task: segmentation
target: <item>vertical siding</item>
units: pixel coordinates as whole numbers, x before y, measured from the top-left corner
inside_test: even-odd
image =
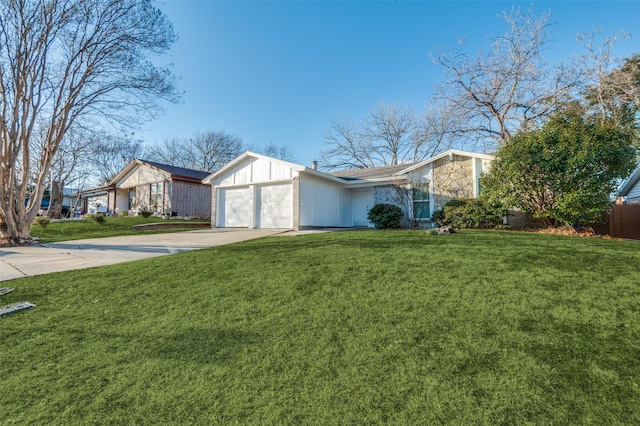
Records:
[[[347,193],[340,184],[318,179],[312,176],[300,174],[300,226],[305,227],[341,227],[352,226],[349,222],[349,198]]]

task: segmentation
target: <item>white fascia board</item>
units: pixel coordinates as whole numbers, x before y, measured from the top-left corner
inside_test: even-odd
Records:
[[[394,176],[402,175],[423,167],[438,160],[447,156],[454,155],[463,156],[473,158],[478,158],[486,160],[492,160],[495,158],[493,155],[487,154],[477,153],[452,149],[450,149],[440,154],[425,160],[408,168],[394,174]]]
[[[367,179],[363,179],[353,180],[345,182],[345,187],[349,188],[364,187],[369,187],[376,186],[382,184],[393,184],[400,181],[406,181],[407,177],[405,176],[395,176],[393,177],[381,178]]]
[[[304,169],[299,171],[300,172],[324,179],[339,183],[346,184],[350,182],[346,180],[339,177],[328,174],[311,168],[307,168],[305,167]]]
[[[250,151],[247,151],[242,154],[227,164],[217,171],[206,177],[202,181],[203,184],[210,184],[215,178],[236,166],[239,163],[243,161],[248,158],[264,159],[265,160],[280,164],[284,166],[289,167],[294,171],[299,172],[307,169],[304,166],[275,158],[260,154],[255,153]]]

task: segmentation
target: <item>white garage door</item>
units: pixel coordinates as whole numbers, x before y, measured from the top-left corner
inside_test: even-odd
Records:
[[[281,184],[260,187],[259,204],[259,217],[257,223],[258,227],[263,228],[281,228],[288,229],[292,228],[293,220],[293,189],[291,184]]]
[[[221,191],[220,200],[222,205],[220,210],[223,215],[220,219],[219,226],[228,227],[249,227],[252,216],[251,212],[252,208],[250,188],[243,188],[225,189]]]

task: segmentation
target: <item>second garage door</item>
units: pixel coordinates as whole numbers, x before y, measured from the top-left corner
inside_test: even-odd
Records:
[[[293,189],[291,184],[279,184],[273,185],[263,186],[259,188],[259,204],[257,209],[258,217],[255,225],[260,228],[279,228],[288,229],[292,228],[293,220]]]

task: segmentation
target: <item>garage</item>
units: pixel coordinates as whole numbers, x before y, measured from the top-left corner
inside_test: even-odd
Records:
[[[252,214],[252,201],[251,192],[249,187],[237,188],[222,189],[220,192],[220,211],[218,226],[225,227],[250,227]]]
[[[293,225],[293,195],[292,186],[289,182],[285,184],[267,185],[258,187],[259,196],[257,197],[259,201],[256,208],[257,214],[256,227],[261,228],[277,228],[290,229]]]

